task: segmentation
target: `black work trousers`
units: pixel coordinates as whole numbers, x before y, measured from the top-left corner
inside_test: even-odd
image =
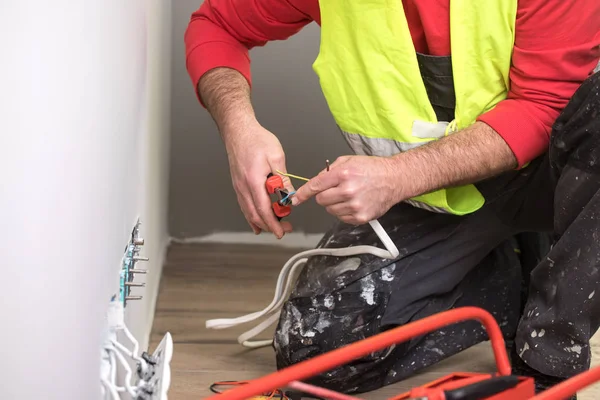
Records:
[[[484,208],[467,216],[437,214],[400,203],[378,220],[401,252],[396,260],[383,260],[371,255],[348,257],[316,256],[309,259],[283,309],[274,339],[277,365],[282,368],[387,330],[455,307],[472,306],[484,308],[495,316],[506,338],[514,341],[518,355],[533,368],[551,376],[568,377],[588,369],[590,364],[589,340],[600,325],[600,73],[596,73],[581,86],[554,124],[548,152],[523,169],[512,171],[476,184],[487,200]],[[311,382],[348,393],[370,391],[406,378],[418,371],[487,339],[487,335],[478,322],[469,320],[372,354],[317,377]],[[355,226],[337,223],[323,238],[318,247],[346,247],[362,244],[383,246],[369,225]]]

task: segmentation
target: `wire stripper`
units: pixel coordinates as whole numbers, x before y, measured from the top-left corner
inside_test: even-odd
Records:
[[[279,221],[283,218],[288,216],[291,212],[291,202],[290,193],[284,188],[283,180],[281,176],[270,173],[267,178],[266,183],[266,190],[270,195],[275,194],[277,197],[277,201],[273,202],[272,205],[273,210]]]

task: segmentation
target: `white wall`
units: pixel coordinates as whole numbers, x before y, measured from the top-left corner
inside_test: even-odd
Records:
[[[0,68],[0,266],[0,399],[99,399],[99,350],[106,306],[115,287],[121,256],[135,220],[140,216],[146,241],[144,254],[151,258],[145,302],[128,307],[128,320],[136,337],[145,338],[150,323],[153,295],[149,295],[156,287],[166,239],[165,218],[166,163],[169,90],[169,2],[157,0],[54,1],[50,2],[21,0],[0,3],[0,47],[3,53]]]
[[[167,231],[169,166],[171,91],[171,0],[146,0],[147,14],[147,45],[146,98],[142,122],[140,157],[141,168],[139,193],[141,197],[140,206],[141,232],[146,242],[141,255],[151,258],[149,262],[139,264],[139,268],[147,268],[150,272],[146,275],[138,275],[135,281],[146,282],[146,289],[133,289],[133,294],[144,294],[144,300],[128,302],[126,320],[133,333],[140,341],[142,348],[147,348],[161,272],[169,237]]]

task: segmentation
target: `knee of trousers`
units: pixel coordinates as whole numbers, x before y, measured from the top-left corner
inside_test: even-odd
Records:
[[[274,347],[276,356],[277,368],[282,369],[355,342],[380,332],[380,322],[385,309],[385,300],[374,294],[375,298],[367,303],[355,293],[339,293],[303,298],[292,298],[285,303],[274,337]],[[386,348],[316,375],[304,381],[320,386],[346,393],[375,390],[383,385],[391,354],[396,348]]]
[[[576,91],[553,125],[551,140],[550,158],[553,165],[562,168],[568,163],[581,169],[600,172],[600,71],[587,78]]]

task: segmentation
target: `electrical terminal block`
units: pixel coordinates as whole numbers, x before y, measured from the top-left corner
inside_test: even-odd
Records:
[[[145,283],[139,283],[133,282],[137,274],[147,274],[146,270],[137,267],[137,263],[141,262],[150,261],[147,257],[140,256],[142,246],[144,245],[144,240],[140,235],[140,227],[141,223],[138,221],[132,231],[131,237],[126,247],[124,256],[120,273],[120,281],[119,298],[124,307],[126,306],[128,301],[140,300],[144,297],[140,295],[132,295],[130,290],[134,287],[144,287]]]

